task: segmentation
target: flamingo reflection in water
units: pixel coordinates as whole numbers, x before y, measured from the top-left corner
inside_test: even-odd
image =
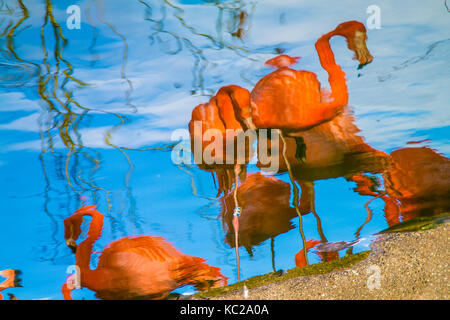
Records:
[[[333,36],[342,36],[346,38],[349,49],[355,52],[355,56],[359,61],[361,66],[371,62],[373,59],[365,44],[367,37],[364,25],[356,21],[348,21],[340,24],[332,31],[320,37],[316,43],[316,49],[322,66],[328,73],[331,92],[321,89],[319,81],[314,73],[302,70],[298,71],[287,67],[291,64],[297,62],[298,58],[291,58],[287,56],[281,56],[274,60],[269,60],[268,64],[277,67],[278,69],[260,79],[251,92],[251,120],[256,128],[281,129],[288,133],[305,130],[332,119],[341,112],[343,107],[348,104],[348,96],[345,75],[340,66],[336,64],[329,42]]]
[[[362,195],[373,196],[373,200],[378,198],[384,200],[384,211],[387,224],[391,227],[403,221],[407,221],[417,217],[433,216],[445,213],[450,210],[450,160],[429,147],[410,147],[396,150],[391,153],[388,161],[382,173],[384,184],[384,191],[379,180],[374,177],[362,176],[353,176],[351,180],[357,183],[355,191]]]
[[[294,181],[300,186],[301,192],[299,207],[301,214],[312,212],[317,220],[317,227],[323,244],[328,242],[322,230],[322,225],[318,214],[315,209],[315,196],[314,183],[318,180],[344,177],[349,181],[356,182],[358,187],[354,190],[362,195],[376,195],[367,188],[363,190],[363,183],[367,181],[373,182],[373,178],[368,176],[367,173],[376,174],[382,173],[390,162],[390,155],[373,148],[365,142],[358,127],[354,124],[355,120],[349,108],[344,108],[344,111],[333,119],[303,132],[299,142],[299,137],[285,137],[281,142],[280,149],[284,149],[284,154],[278,154],[279,174],[290,170]],[[338,252],[328,251],[330,252],[319,252],[323,261],[330,261],[338,258]],[[263,170],[270,166],[259,162],[257,166]],[[307,253],[302,249],[297,255],[296,261],[299,260],[298,255]],[[300,157],[302,153],[298,151],[304,147],[304,158]],[[269,152],[271,152],[271,140],[269,140]],[[357,232],[357,238],[361,228]]]
[[[322,36],[316,43],[316,47],[322,67],[329,73],[330,93],[320,88],[320,84],[315,74],[307,71],[297,71],[286,67],[299,59],[286,56],[277,58],[268,63],[279,68],[259,81],[251,92],[251,100],[246,97],[245,102],[241,103],[230,94],[228,107],[222,109],[229,111],[230,118],[224,118],[221,109],[221,105],[212,103],[214,98],[207,104],[198,106],[193,111],[193,119],[211,120],[211,126],[223,132],[226,127],[226,120],[230,120],[233,124],[241,126],[245,129],[278,129],[284,141],[284,134],[296,135],[300,132],[311,128],[334,118],[348,104],[348,95],[344,72],[335,62],[329,41],[334,36],[345,36],[349,49],[355,52],[355,57],[360,61],[360,67],[372,61],[372,57],[367,49],[365,42],[367,38],[364,25],[356,21],[349,21],[340,24],[336,29]],[[237,194],[238,182],[237,176],[240,170],[240,166],[235,164],[235,206],[238,212],[233,219],[233,224],[235,231],[237,260],[239,257],[238,248],[239,220],[240,208],[238,204]],[[293,186],[294,192],[294,207],[299,217],[301,234],[303,241],[303,247],[306,248],[306,241],[302,229],[301,214],[296,197],[298,190],[293,178],[286,155],[286,148],[284,148],[283,153]],[[192,140],[193,134],[191,119],[190,128]],[[305,249],[305,260],[307,260]],[[301,145],[297,150],[301,149]]]
[[[194,153],[194,162],[202,169],[216,173],[219,185],[217,196],[223,193],[227,196],[234,186],[233,196],[235,207],[235,211],[232,222],[236,237],[236,243],[235,247],[238,272],[238,281],[240,281],[238,241],[240,206],[238,202],[237,193],[238,183],[246,180],[246,165],[249,161],[253,153],[252,145],[256,135],[247,137],[242,129],[246,126],[241,115],[238,106],[246,110],[250,109],[250,94],[248,90],[235,85],[231,85],[220,88],[215,96],[207,103],[196,106],[193,110],[189,127],[192,149]],[[239,141],[243,142],[244,147],[241,151],[242,145]]]
[[[373,59],[366,46],[366,30],[363,24],[357,21],[348,21],[340,24],[332,31],[320,37],[315,46],[322,66],[329,74],[330,93],[321,87],[316,75],[312,72],[301,70],[294,70],[288,67],[297,62],[300,57],[290,57],[285,54],[270,60],[265,64],[278,68],[258,81],[251,93],[251,106],[250,110],[241,109],[240,114],[252,128],[278,129],[284,145],[282,155],[294,190],[294,206],[299,217],[299,225],[303,243],[305,260],[307,264],[307,244],[302,229],[301,213],[309,211],[308,205],[299,208],[298,199],[298,190],[288,157],[288,136],[294,137],[295,147],[295,158],[300,162],[305,162],[305,153],[304,132],[332,120],[341,113],[348,102],[348,92],[344,73],[340,66],[336,64],[329,40],[335,36],[342,36],[346,38],[349,49],[355,52],[355,58],[359,60],[359,68],[370,63]],[[304,184],[303,189],[312,190],[311,196],[313,197],[313,188]],[[326,241],[323,235],[321,241]]]
[[[400,218],[405,221],[418,217],[427,216],[432,216],[448,212],[450,209],[450,160],[429,147],[412,147],[395,150],[391,153],[392,161],[391,165],[384,175],[385,189],[385,193],[382,198],[385,202],[385,213],[387,222],[390,227],[400,222]]]
[[[19,270],[11,269],[8,269],[0,271],[0,277],[7,278],[2,282],[0,284],[0,291],[2,291],[9,288],[20,287],[21,287],[21,281],[20,276],[21,272]],[[17,300],[17,298],[12,294],[8,293],[9,299],[12,300]],[[3,300],[3,296],[0,292],[0,300]]]
[[[182,253],[163,238],[154,236],[144,236],[128,237],[112,242],[104,249],[99,258],[98,265],[95,270],[90,269],[90,264],[93,245],[101,236],[103,224],[103,215],[97,211],[95,206],[85,206],[78,210],[71,216],[64,220],[66,244],[76,252],[76,265],[79,269],[80,285],[96,292],[97,297],[103,299],[163,299],[173,290],[181,286],[191,284],[199,291],[222,286],[227,284],[227,278],[221,274],[219,268],[212,267],[204,263],[204,259],[187,255]],[[81,224],[85,215],[92,217],[86,239],[77,246],[76,241],[79,237],[81,232]],[[73,274],[61,288],[65,299],[72,299],[70,294],[73,287]]]
[[[194,160],[200,169],[212,172],[216,174],[219,186],[217,196],[223,193],[226,194],[232,190],[233,185],[238,179],[245,180],[246,172],[246,168],[244,164],[248,162],[253,152],[251,148],[252,141],[246,139],[245,150],[245,154],[237,152],[237,134],[244,131],[242,124],[235,115],[234,105],[245,106],[250,106],[250,93],[244,88],[235,85],[231,85],[220,88],[216,95],[211,98],[209,102],[196,106],[193,110],[189,128],[191,139],[191,149],[194,153]]]
[[[239,241],[239,246],[243,246],[251,256],[252,254],[252,247],[258,245],[267,239],[271,239],[272,259],[272,266],[274,271],[277,271],[275,267],[274,248],[274,238],[279,235],[293,229],[294,225],[291,221],[297,214],[295,208],[291,207],[289,203],[291,193],[291,189],[289,184],[272,176],[268,177],[258,172],[248,176],[246,180],[238,187],[237,196],[244,213],[240,218]],[[232,230],[232,214],[234,210],[234,202],[231,194],[221,198],[222,209],[221,213],[224,229],[226,233],[225,242],[231,246],[235,243],[235,236]],[[339,257],[337,252],[317,252],[323,261],[331,261]],[[296,267],[302,267],[306,265],[306,261],[304,255],[304,249],[301,249],[295,256]],[[307,240],[307,251],[322,242],[314,240]],[[303,215],[310,212],[303,212]]]
[[[289,203],[291,190],[289,184],[274,177],[267,177],[258,172],[250,175],[247,178],[237,189],[237,196],[239,204],[245,214],[242,214],[239,221],[238,246],[243,246],[251,256],[252,254],[252,247],[258,245],[267,239],[271,239],[272,255],[272,266],[275,272],[274,243],[275,237],[294,228],[291,220],[297,216],[295,209],[290,207]],[[236,237],[233,226],[233,214],[235,207],[233,196],[230,194],[221,197],[221,204],[222,208],[221,213],[223,226],[225,233],[225,242],[231,247],[236,244]]]

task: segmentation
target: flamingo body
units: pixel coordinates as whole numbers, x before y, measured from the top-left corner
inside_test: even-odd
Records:
[[[250,95],[249,91],[241,87],[234,85],[229,85],[219,89],[216,95],[211,98],[209,102],[197,106],[193,109],[189,127],[191,142],[191,149],[194,153],[194,161],[200,169],[210,171],[216,173],[219,185],[218,194],[227,193],[231,190],[235,179],[235,171],[236,165],[248,163],[253,153],[251,138],[245,138],[245,147],[244,154],[240,153],[237,147],[237,134],[242,133],[250,108]],[[245,166],[238,167],[238,173],[241,180],[245,179],[246,173]],[[205,152],[211,155],[211,159],[204,158]],[[208,132],[214,134],[208,137],[204,134]]]
[[[248,176],[244,182],[237,188],[237,196],[239,204],[245,213],[239,219],[239,246],[244,246],[250,253],[252,247],[258,245],[262,242],[268,239],[289,231],[295,227],[290,220],[297,216],[294,208],[290,207],[289,203],[291,192],[289,184],[274,177],[266,177],[260,173],[255,173]],[[221,198],[222,212],[221,212],[224,230],[226,232],[225,241],[232,247],[235,243],[235,238],[232,225],[233,213],[235,207],[233,198],[230,194]]]
[[[251,95],[252,101],[255,106],[252,110],[252,121],[257,128],[272,128],[294,130],[304,130],[330,119],[336,115],[335,110],[323,109],[317,109],[317,102],[321,100],[320,84],[315,74],[308,71],[298,71],[290,69],[286,67],[282,67],[259,80],[252,91]]]
[[[315,74],[311,72],[302,70],[298,71],[287,67],[298,60],[284,55],[269,60],[266,64],[280,68],[260,79],[251,92],[251,114],[254,125],[258,128],[273,128],[288,131],[302,131],[330,120],[342,111],[343,107],[348,104],[348,94],[345,75],[340,66],[335,63],[334,56],[328,41],[334,36],[344,36],[347,40],[349,49],[354,51],[357,58],[360,62],[360,66],[371,62],[372,58],[365,44],[366,38],[366,29],[362,23],[355,21],[349,21],[340,24],[332,31],[319,38],[316,43],[316,47],[322,67],[328,72],[331,91],[323,90]]]
[[[100,236],[103,223],[103,215],[96,211],[94,206],[81,208],[64,221],[65,225],[66,240],[68,244],[72,246],[80,233],[78,229],[83,216],[88,214],[93,217],[87,237],[76,249],[76,265],[80,268],[81,286],[96,292],[97,297],[103,299],[162,299],[175,289],[186,284],[193,284],[199,291],[227,284],[227,278],[221,274],[219,268],[212,267],[204,263],[204,259],[187,255],[181,252],[161,237],[149,236],[127,237],[110,243],[103,251],[100,256],[97,268],[93,271],[89,267],[93,244]],[[71,299],[70,291],[66,282],[62,289],[65,299]]]
[[[99,258],[98,268],[93,272],[98,274],[100,280],[89,288],[95,291],[98,298],[105,299],[144,299],[160,299],[166,297],[170,292],[179,287],[192,282],[200,288],[209,286],[205,284],[200,283],[210,281],[213,283],[221,276],[218,268],[211,267],[203,263],[205,259],[189,256],[182,253],[161,237],[144,236],[142,237],[129,237],[110,243],[103,251]],[[221,285],[226,284],[226,278],[222,276]]]
[[[422,147],[418,148],[404,148],[391,152],[392,164],[385,174],[385,186],[387,194],[390,198],[385,197],[385,213],[388,221],[398,222],[400,214],[404,221],[420,216],[435,215],[447,212],[450,208],[450,160],[446,157],[427,147]],[[390,226],[396,224],[391,222]]]

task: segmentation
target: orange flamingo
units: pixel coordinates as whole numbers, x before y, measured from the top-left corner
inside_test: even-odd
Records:
[[[225,285],[227,284],[227,278],[221,274],[219,268],[212,267],[204,263],[204,259],[183,254],[161,237],[149,236],[128,237],[112,242],[104,249],[99,258],[98,265],[95,270],[90,270],[90,262],[93,245],[101,236],[103,224],[103,215],[97,211],[95,206],[85,206],[76,211],[73,215],[64,220],[66,244],[76,252],[76,263],[80,272],[80,285],[96,292],[97,297],[103,299],[161,299],[167,296],[170,292],[178,287],[188,284],[194,285],[197,290],[205,290]],[[86,238],[78,246],[76,242],[81,232],[80,226],[85,215],[93,217]],[[72,289],[68,280],[63,286],[62,291],[65,299],[71,299],[70,293]]]
[[[356,182],[360,187],[354,190],[361,194],[363,187],[369,188],[360,184],[367,178],[362,172],[382,173],[390,162],[390,155],[375,149],[366,143],[355,123],[354,117],[348,109],[344,108],[344,112],[329,121],[302,132],[302,138],[286,136],[282,138],[280,148],[283,152],[276,155],[271,147],[272,140],[268,140],[268,149],[273,158],[278,155],[279,173],[291,170],[292,180],[300,186],[301,192],[299,210],[302,215],[312,211],[317,221],[317,227],[323,243],[327,242],[326,238],[322,231],[320,219],[315,210],[315,197],[314,184],[315,180],[344,177],[348,180]],[[263,170],[268,166],[258,162],[257,166]],[[307,146],[303,156],[298,149]],[[378,196],[375,192],[363,195]]]
[[[227,135],[226,130],[234,130],[234,134],[243,131],[243,124],[238,120],[240,117],[235,116],[235,112],[241,112],[235,109],[237,105],[243,108],[250,105],[250,94],[248,90],[235,85],[231,85],[220,88],[216,95],[212,97],[208,103],[198,105],[193,110],[189,128],[191,139],[191,148],[194,153],[194,160],[200,169],[215,172],[219,184],[217,197],[222,193],[226,194],[232,189],[233,183],[238,177],[244,180],[246,175],[245,168],[242,164],[248,162],[252,154],[251,143],[247,140],[244,159],[240,158],[240,154],[236,151],[236,138],[235,134]],[[210,150],[212,142],[215,142],[215,137],[211,137],[211,141],[205,138],[205,132],[211,129],[217,129],[221,134],[221,150]],[[206,149],[210,152],[215,161],[211,163],[204,158],[204,153]],[[200,123],[199,128],[195,128],[196,123]],[[232,150],[232,155],[227,151]]]
[[[342,36],[346,38],[349,49],[355,52],[355,58],[359,60],[360,67],[372,61],[372,57],[366,46],[366,29],[362,23],[355,21],[349,21],[340,24],[332,31],[319,38],[316,43],[316,47],[322,67],[328,72],[331,92],[329,93],[322,89],[316,75],[311,72],[303,70],[299,71],[288,68],[284,66],[260,79],[251,92],[251,120],[256,128],[268,128],[281,129],[289,132],[308,129],[314,126],[334,118],[348,102],[348,95],[345,75],[340,66],[336,64],[329,42],[333,36]],[[291,62],[296,62],[294,58]]]
[[[386,195],[383,199],[385,202],[385,213],[388,224],[391,226],[399,222],[401,215],[403,222],[416,217],[435,215],[450,211],[450,160],[446,157],[427,147],[420,147],[418,148],[404,148],[391,152],[392,164],[386,172],[384,176]]]
[[[354,175],[349,179],[357,183],[355,191],[362,195],[367,195],[375,197],[371,201],[378,198],[384,200],[384,210],[387,223],[391,227],[401,222],[401,218],[405,221],[421,216],[436,215],[446,212],[450,209],[450,160],[437,152],[427,147],[419,148],[405,148],[393,151],[390,155],[389,160],[382,173],[384,180],[385,191],[379,191],[380,183],[377,178],[361,175]],[[371,213],[366,204],[369,214],[366,223],[370,220]]]
[[[302,136],[300,142],[298,137],[285,137],[281,142],[279,150],[282,150],[286,144],[286,161],[281,153],[278,154],[279,172],[286,172],[289,164],[292,169],[294,177],[298,180],[312,181],[339,177],[344,176],[348,177],[361,172],[382,173],[390,160],[389,155],[384,152],[375,149],[366,143],[360,134],[360,130],[355,124],[355,120],[353,114],[345,107],[344,111],[333,119],[329,121],[302,132]],[[298,150],[302,145],[306,146],[305,155],[304,159],[300,159]],[[258,161],[257,166],[263,170],[270,165],[264,165]],[[271,140],[268,140],[268,148],[271,153]]]
[[[250,95],[249,91],[241,87],[235,85],[231,85],[220,88],[215,96],[212,97],[208,103],[199,105],[194,108],[189,126],[192,149],[194,152],[194,160],[201,169],[215,171],[219,182],[218,197],[221,193],[228,194],[231,190],[234,182],[234,191],[235,211],[233,219],[233,224],[236,236],[236,256],[238,268],[238,281],[240,281],[238,245],[239,219],[241,208],[238,203],[237,194],[237,189],[239,180],[244,181],[246,176],[246,168],[243,164],[248,163],[253,153],[252,146],[252,136],[244,136],[245,142],[245,155],[240,154],[237,134],[243,133],[243,128],[248,126],[248,119],[247,114],[250,108]],[[214,137],[213,143],[219,142],[222,148],[211,150],[211,156],[215,158],[215,163],[205,164],[203,155],[208,149],[211,142],[203,136],[208,129],[214,129],[219,131],[219,137]],[[195,127],[199,121],[201,126]],[[214,139],[221,139],[221,141],[217,141]],[[231,149],[232,154],[228,153]],[[230,129],[232,134],[229,135]],[[218,150],[220,154],[216,153]]]
[[[295,63],[299,59],[282,56],[269,60],[268,64],[279,68],[259,80],[252,91],[250,109],[242,108],[237,116],[247,123],[249,128],[268,129],[278,129],[284,145],[282,154],[288,170],[294,193],[294,206],[299,217],[299,227],[303,243],[305,259],[307,264],[306,247],[306,240],[303,233],[301,213],[298,203],[298,191],[287,155],[287,142],[285,138],[286,134],[297,136],[299,133],[332,119],[341,112],[348,102],[348,96],[345,75],[340,66],[336,64],[329,42],[333,36],[342,36],[346,38],[349,49],[355,52],[355,58],[359,60],[361,67],[372,61],[372,57],[366,46],[366,29],[362,23],[355,21],[349,21],[340,24],[332,31],[319,38],[316,43],[316,47],[322,67],[328,72],[331,92],[321,89],[316,75],[308,71],[299,71],[288,68],[290,64]],[[304,161],[305,144],[296,146],[296,156]],[[302,138],[297,138],[296,143],[302,142]]]
[[[20,281],[20,277],[19,277],[21,272],[18,270],[11,269],[8,269],[0,271],[0,277],[7,278],[2,282],[0,284],[0,291],[2,291],[9,288],[17,287],[21,287]],[[16,300],[15,296],[11,294],[9,294],[10,300]],[[3,296],[4,295],[0,294],[0,300],[3,300]]]
[[[422,147],[418,148],[404,148],[391,152],[389,160],[390,160],[383,173],[385,191],[379,191],[380,182],[376,179],[362,175],[350,177],[352,181],[357,182],[357,186],[354,190],[362,195],[369,195],[383,200],[385,216],[387,223],[391,227],[401,222],[401,217],[404,222],[419,216],[437,215],[446,212],[450,209],[450,160],[434,150],[427,147]]]

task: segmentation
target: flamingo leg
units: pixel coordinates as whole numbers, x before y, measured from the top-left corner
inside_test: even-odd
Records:
[[[303,138],[295,136],[294,138],[296,143],[296,150],[295,157],[300,163],[304,163],[306,160],[306,145]]]
[[[240,266],[239,245],[239,240],[238,236],[239,230],[239,218],[241,211],[241,207],[239,207],[238,199],[237,196],[237,192],[239,180],[239,176],[241,169],[241,165],[237,164],[236,163],[234,172],[235,174],[235,181],[234,196],[235,208],[233,214],[233,218],[232,222],[235,234],[235,246],[236,254],[237,270],[238,282],[240,282]]]
[[[311,206],[311,211],[315,217],[316,218],[317,228],[319,234],[321,238],[321,242],[323,243],[327,243],[328,241],[323,231],[321,220],[319,216],[316,211],[315,204],[315,197],[314,182],[306,182],[306,183],[310,189],[311,197],[310,202],[311,200],[310,208]]]
[[[276,272],[275,259],[274,241],[274,240],[273,236],[271,239],[271,248],[272,264],[272,268],[274,272]]]
[[[378,196],[371,199],[366,202],[364,206],[367,212],[367,214],[365,222],[359,227],[355,233],[356,239],[359,239],[360,237],[360,233],[362,229],[365,225],[371,221],[373,214],[373,213],[369,206],[371,202],[382,197],[382,195],[378,195]]]
[[[289,161],[287,157],[287,144],[282,131],[278,129],[279,134],[283,143],[283,150],[282,154],[288,170],[290,180],[293,187],[293,191],[294,197],[293,201],[294,207],[298,215],[299,219],[299,227],[303,245],[304,256],[306,265],[309,264],[307,256],[307,245],[306,240],[303,229],[303,222],[301,213],[299,207],[299,190],[292,173],[292,170]]]

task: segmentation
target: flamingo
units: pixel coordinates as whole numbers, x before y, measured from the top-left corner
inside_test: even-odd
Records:
[[[305,259],[307,264],[306,248],[307,244],[303,231],[301,213],[298,203],[298,196],[299,192],[287,156],[287,146],[286,135],[292,135],[298,137],[302,132],[332,119],[341,112],[348,102],[348,95],[345,75],[340,66],[336,64],[329,42],[333,36],[342,36],[346,38],[349,49],[355,52],[355,58],[359,60],[360,68],[372,61],[372,57],[366,46],[366,30],[363,24],[357,21],[348,21],[340,24],[332,31],[320,37],[317,41],[315,46],[318,53],[321,65],[329,73],[330,92],[322,89],[316,75],[309,71],[289,69],[289,66],[297,62],[300,57],[291,57],[283,55],[267,61],[267,65],[274,66],[278,69],[259,80],[251,92],[250,110],[247,106],[240,108],[236,105],[235,110],[240,110],[234,114],[250,129],[277,129],[284,145],[282,155],[287,167],[293,188],[294,198],[294,205],[299,218],[299,227],[303,243]],[[305,147],[300,136],[297,140],[296,155],[301,161],[305,160]]]
[[[238,273],[238,281],[240,281],[238,242],[239,224],[239,217],[242,209],[239,205],[237,195],[237,191],[239,180],[244,181],[246,177],[246,167],[241,164],[249,162],[253,152],[252,147],[253,142],[251,137],[246,138],[245,143],[245,154],[243,159],[237,147],[237,143],[238,139],[236,135],[243,131],[248,125],[248,119],[250,107],[250,92],[246,89],[236,85],[229,85],[219,89],[216,95],[212,97],[208,103],[198,105],[193,110],[189,128],[191,139],[192,150],[194,150],[194,160],[201,169],[210,170],[216,172],[219,184],[217,197],[223,192],[226,196],[231,190],[234,182],[234,194],[233,194],[235,206],[232,223],[234,228],[236,243],[235,247]],[[209,148],[209,141],[205,141],[203,134],[210,129],[214,129],[219,130],[222,148],[221,154],[217,154],[215,149],[211,154],[220,163],[204,164],[203,152]],[[195,127],[197,122],[201,122],[201,128],[200,133]],[[227,130],[233,130],[232,135],[227,135]],[[232,154],[227,153],[231,146]]]
[[[378,198],[383,200],[386,223],[391,227],[401,222],[400,217],[404,222],[419,216],[436,215],[447,212],[450,208],[450,174],[450,160],[429,147],[420,148],[403,148],[391,152],[388,164],[382,174],[384,182],[384,192],[378,189],[380,183],[376,179],[362,175],[350,178],[358,184],[354,190],[360,194],[373,196],[374,198],[368,201],[365,206],[368,211],[368,215],[365,222],[356,232],[357,238],[363,226],[371,219],[372,213],[368,206],[370,202]]]
[[[96,210],[96,206],[83,206],[71,216],[64,220],[66,244],[76,252],[76,265],[79,269],[80,285],[96,292],[97,297],[103,299],[163,299],[173,290],[183,285],[192,284],[198,290],[205,290],[225,285],[227,284],[227,278],[221,274],[219,268],[212,267],[204,263],[204,259],[187,255],[182,253],[163,238],[154,236],[146,236],[126,237],[110,243],[102,252],[99,258],[97,269],[91,270],[90,263],[93,245],[101,236],[104,216]],[[81,231],[81,225],[84,215],[93,217],[86,238],[78,246],[75,241],[79,238]],[[61,289],[65,299],[72,299],[70,293],[73,287],[69,286],[71,276]]]
[[[226,194],[232,189],[233,183],[239,178],[244,181],[246,175],[245,168],[242,164],[248,162],[252,153],[250,142],[246,143],[245,159],[239,159],[236,150],[236,137],[233,135],[227,135],[225,130],[232,130],[236,133],[243,131],[243,124],[234,113],[245,111],[235,110],[235,106],[248,109],[250,105],[250,94],[248,90],[235,85],[231,85],[220,88],[216,95],[211,98],[209,102],[196,106],[193,110],[189,128],[191,139],[191,148],[194,152],[194,160],[200,169],[211,171],[216,173],[219,185],[217,196],[222,193]],[[208,149],[211,142],[204,140],[204,133],[211,129],[217,129],[221,134],[221,144],[223,147],[220,154],[215,152],[219,150],[212,150],[211,154],[215,159],[216,163],[207,163],[203,157],[204,151]],[[233,154],[227,153],[227,144],[232,146]],[[200,130],[195,130],[196,121],[201,123]]]
[[[429,147],[421,147],[417,148],[411,147],[396,150],[391,152],[392,164],[384,175],[386,195],[383,199],[385,202],[385,213],[387,221],[390,227],[399,222],[400,214],[404,222],[419,216],[434,215],[447,212],[450,208],[450,160]]]
[[[422,147],[418,148],[404,148],[393,151],[389,156],[389,161],[382,172],[384,183],[385,191],[378,190],[380,184],[378,180],[364,175],[355,175],[349,179],[357,183],[355,191],[362,195],[366,195],[374,197],[371,201],[379,198],[384,201],[384,207],[385,217],[389,227],[391,227],[401,222],[400,217],[405,221],[421,216],[430,215],[435,215],[446,212],[450,209],[450,182],[450,160],[434,150],[427,147]],[[361,230],[361,226],[357,233]]]
[[[301,130],[306,130],[331,119],[341,112],[343,107],[347,105],[348,97],[345,74],[339,66],[335,63],[334,56],[329,43],[330,38],[337,35],[344,36],[347,40],[349,49],[354,51],[361,67],[373,60],[365,44],[367,39],[365,26],[361,23],[356,21],[349,21],[340,24],[336,29],[322,36],[316,43],[316,47],[322,67],[329,73],[329,81],[331,88],[331,93],[322,90],[315,74],[307,71],[298,71],[290,69],[286,66],[298,61],[298,57],[281,56],[267,63],[279,68],[277,70],[259,80],[252,91],[249,99],[245,99],[245,103],[242,105],[228,93],[229,104],[215,104],[211,99],[209,103],[198,106],[194,109],[192,118],[203,119],[211,119],[212,127],[224,131],[228,119],[235,124],[239,123],[244,129],[278,129],[285,145],[283,153],[294,190],[294,199],[298,196],[298,189],[294,181],[286,156],[286,145],[283,132],[295,132]],[[234,196],[236,204],[235,208],[236,212],[233,221],[235,232],[237,261],[239,261],[238,244],[239,217],[241,209],[238,205],[237,194],[238,174],[240,170],[240,165],[234,165],[235,182]],[[298,207],[298,201],[294,200],[294,205],[299,217],[300,227],[304,248],[306,248],[306,241],[302,229],[301,213]],[[229,111],[229,117],[223,117],[224,110]],[[192,119],[189,125],[192,139]],[[238,267],[238,280],[240,278]],[[216,116],[222,114],[222,118]]]
[[[0,277],[7,278],[2,282],[0,284],[0,291],[2,291],[8,288],[17,287],[21,287],[20,281],[21,283],[21,281],[19,277],[21,272],[19,270],[12,269],[8,269],[0,271]],[[9,294],[10,300],[16,300],[15,296],[11,294]],[[0,300],[3,300],[3,296],[4,295],[0,294]]]
[[[360,130],[355,124],[355,118],[348,108],[344,108],[342,113],[329,121],[302,132],[302,142],[298,141],[297,137],[292,137],[288,136],[284,137],[286,148],[286,162],[282,154],[278,154],[279,173],[287,171],[287,163],[289,163],[293,171],[293,174],[296,180],[302,180],[311,181],[334,178],[343,176],[350,177],[361,172],[382,173],[390,161],[390,156],[382,151],[375,149],[366,143],[360,134]],[[298,150],[300,144],[305,145],[306,147],[304,159],[299,159],[299,154]],[[258,162],[257,166],[263,170],[268,166]],[[284,149],[284,144],[282,140],[280,149]],[[272,152],[271,147],[269,139],[268,149]]]
[[[422,147],[418,148],[404,148],[393,151],[389,156],[389,161],[382,173],[384,183],[385,191],[378,191],[379,182],[370,177],[361,175],[350,177],[358,185],[354,190],[362,195],[369,195],[375,197],[371,200],[379,198],[384,201],[384,208],[385,216],[388,226],[391,227],[401,222],[400,217],[405,221],[421,216],[432,215],[437,215],[446,212],[450,209],[450,160],[429,147]]]
[[[301,214],[312,212],[316,218],[318,231],[321,236],[322,243],[326,243],[327,239],[323,233],[320,219],[315,210],[315,199],[314,182],[317,180],[335,178],[344,176],[348,180],[356,182],[358,186],[354,190],[360,194],[380,197],[376,193],[368,189],[374,187],[369,177],[362,172],[383,173],[391,160],[389,155],[382,151],[376,150],[366,143],[360,133],[360,129],[356,126],[354,117],[348,108],[344,108],[343,112],[331,120],[316,126],[308,130],[303,131],[301,142],[298,137],[284,136],[281,147],[286,151],[282,154],[278,154],[279,173],[286,172],[290,168],[294,182],[299,184],[301,191],[299,210]],[[306,146],[304,158],[299,157],[299,149]],[[264,170],[266,166],[258,161],[257,166]],[[277,156],[273,152],[269,141],[269,149],[273,156]],[[306,254],[305,249],[298,254]],[[370,218],[370,209],[366,206]]]
[[[320,88],[320,84],[315,74],[311,72],[302,70],[298,71],[286,67],[284,63],[272,63],[276,66],[282,66],[275,71],[265,76],[257,82],[251,93],[251,120],[255,128],[280,129],[288,132],[304,130],[334,118],[348,102],[348,95],[345,75],[340,66],[336,64],[329,42],[333,36],[342,36],[346,38],[349,49],[355,52],[355,58],[359,60],[361,67],[371,62],[373,58],[367,48],[365,43],[367,39],[366,30],[363,24],[357,21],[348,21],[340,24],[332,31],[320,37],[317,41],[315,46],[318,53],[321,65],[329,74],[330,93]],[[291,60],[287,59],[287,64],[297,62],[295,58]]]
[[[294,228],[294,226],[291,221],[296,215],[295,209],[289,206],[290,192],[290,185],[274,177],[267,177],[259,172],[249,175],[246,179],[239,187],[237,191],[238,201],[244,213],[239,219],[240,226],[238,236],[239,240],[238,245],[246,248],[250,255],[252,255],[252,247],[270,238],[271,239]],[[231,246],[236,243],[235,235],[233,232],[232,222],[234,218],[233,214],[235,207],[233,196],[230,194],[221,198],[221,202],[222,208],[221,213],[224,231],[225,231],[225,242]]]

